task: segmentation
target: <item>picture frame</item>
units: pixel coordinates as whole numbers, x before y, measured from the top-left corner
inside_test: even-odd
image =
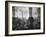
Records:
[[[18,36],[18,35],[35,35],[35,34],[45,34],[45,3],[41,3],[41,2],[24,2],[24,1],[5,1],[5,36],[16,36],[17,35]],[[40,19],[38,23],[38,19],[37,22],[35,21],[35,23],[34,22],[32,23],[32,21],[30,22],[30,24],[28,23],[30,20],[26,22],[25,22],[26,19],[28,19],[29,17],[33,17],[35,20],[39,15]],[[20,23],[20,21],[19,21],[19,24],[17,22],[15,18],[17,17],[17,21],[19,17],[19,20],[20,20],[21,17],[21,21],[22,23]],[[23,19],[25,23],[22,22]],[[16,26],[16,25],[19,25],[19,26]],[[23,26],[20,26],[20,25],[23,25]],[[19,12],[21,12],[20,14]],[[30,18],[31,20],[33,20]],[[37,23],[37,25],[35,23]],[[33,24],[34,26],[32,26]],[[24,18],[25,18],[25,21]],[[28,25],[29,25],[29,28]],[[14,20],[15,19],[15,21]],[[16,22],[14,23],[14,22]],[[25,25],[27,25],[25,26]],[[22,12],[23,12],[23,13]],[[22,14],[21,13],[22,13]],[[23,17],[22,17],[23,16]],[[15,18],[14,17],[15,17]],[[26,18],[25,17],[26,17]],[[20,25],[19,25],[20,24]],[[31,25],[31,26],[30,26]],[[37,26],[38,25],[38,26]]]

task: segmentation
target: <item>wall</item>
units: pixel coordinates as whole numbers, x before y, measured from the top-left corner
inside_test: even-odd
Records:
[[[0,37],[5,37],[4,35],[5,35],[5,0],[0,0]],[[24,36],[12,36],[12,37],[46,37],[46,32],[45,32],[45,34],[40,34],[40,35],[24,35]],[[46,0],[21,0],[21,1],[28,1],[28,2],[31,2],[32,1],[32,2],[43,2],[46,3]],[[20,1],[20,0],[16,0],[16,1]],[[45,20],[45,24],[46,24],[46,20]],[[46,14],[46,11],[45,11],[45,14]],[[45,18],[46,18],[46,15],[45,15]],[[45,7],[46,10],[46,7]],[[46,4],[45,5],[46,6]],[[46,26],[46,25],[45,25]],[[46,31],[46,30],[45,31]]]

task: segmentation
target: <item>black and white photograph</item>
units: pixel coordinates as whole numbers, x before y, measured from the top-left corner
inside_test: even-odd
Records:
[[[40,29],[40,8],[36,7],[18,7],[20,6],[16,7],[18,6],[13,6],[12,9],[13,12],[12,13],[13,17],[12,15],[12,21],[13,19],[12,24],[12,30],[27,30],[36,29]]]
[[[10,2],[12,1],[6,1],[5,4],[5,34],[6,36],[10,36],[23,35],[31,35],[40,34],[44,34],[45,32],[45,3],[35,2],[26,2],[14,1]]]

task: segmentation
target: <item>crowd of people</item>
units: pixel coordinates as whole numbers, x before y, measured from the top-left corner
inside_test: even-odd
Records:
[[[40,17],[39,17],[35,19],[33,17],[29,17],[27,21],[26,19],[26,23],[25,20],[22,20],[18,18],[13,17],[12,19],[13,19],[12,25],[13,23],[12,29],[15,30],[23,30],[34,29],[40,29]]]

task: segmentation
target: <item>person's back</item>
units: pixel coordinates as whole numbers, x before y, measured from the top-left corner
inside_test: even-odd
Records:
[[[34,21],[33,17],[29,17],[28,22],[29,20],[29,29],[33,29],[33,21]]]

